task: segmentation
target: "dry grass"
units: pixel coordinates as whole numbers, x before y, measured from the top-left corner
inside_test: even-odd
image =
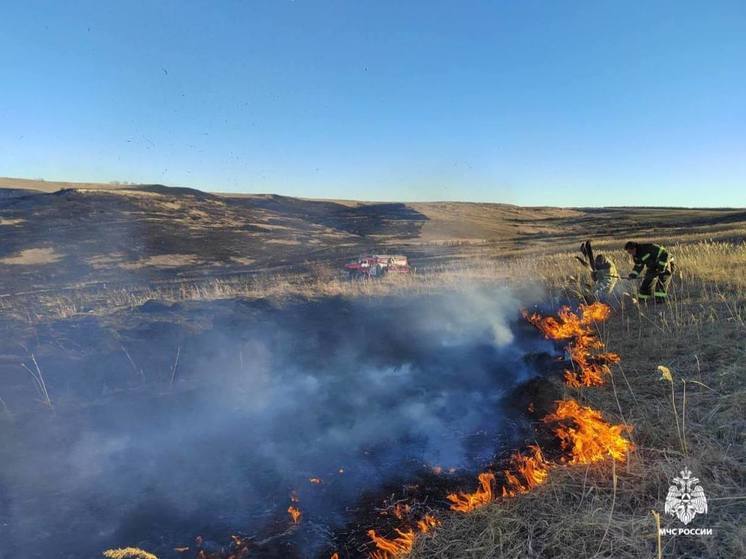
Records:
[[[53,248],[36,248],[34,249],[27,249],[22,251],[15,255],[3,258],[0,258],[0,264],[9,265],[24,265],[22,266],[51,264],[60,260],[61,256],[55,252]]]
[[[657,557],[746,557],[746,449],[744,438],[746,431],[746,298],[746,245],[706,242],[672,248],[680,269],[669,304],[640,308],[627,297],[620,297],[614,317],[600,331],[609,348],[623,356],[608,386],[577,391],[565,388],[566,393],[602,410],[611,420],[628,422],[635,427],[632,437],[637,449],[624,465],[603,464],[589,467],[566,467],[554,472],[549,484],[527,495],[497,502],[470,515],[451,515],[434,535],[420,540],[410,558],[514,558]],[[709,502],[709,515],[696,518],[690,526],[713,528],[713,537],[662,536],[659,550],[654,511],[660,513],[663,527],[682,527],[678,520],[662,516],[663,504],[670,481],[686,465],[700,478]],[[543,270],[543,281],[557,302],[572,300],[576,287],[567,287],[575,270],[561,254],[523,263],[526,271]],[[673,374],[671,382],[662,378],[657,365],[669,366]],[[612,253],[618,263],[623,261],[618,253]]]
[[[565,304],[577,299],[584,291],[587,274],[575,259],[573,252],[540,252],[529,256],[501,257],[470,259],[428,268],[426,272],[406,275],[390,275],[382,279],[367,281],[349,281],[336,270],[325,264],[312,265],[309,274],[247,274],[197,280],[167,280],[144,286],[140,284],[117,287],[100,284],[49,290],[0,298],[0,310],[30,321],[64,318],[80,313],[107,313],[139,306],[150,300],[169,302],[242,298],[267,298],[279,300],[293,298],[314,299],[333,296],[354,297],[368,297],[392,294],[427,293],[445,289],[462,289],[499,282],[515,285],[533,284],[542,286],[557,304]],[[672,301],[702,299],[707,301],[728,300],[736,293],[746,288],[746,245],[724,242],[701,241],[696,243],[674,244],[670,248],[675,255],[681,281],[676,283]],[[622,277],[631,268],[626,253],[620,250],[604,251],[617,262]],[[622,279],[617,289],[621,293],[634,290],[634,284]]]
[[[552,472],[549,483],[528,494],[499,502],[467,515],[449,514],[440,529],[418,541],[411,558],[519,558],[657,557],[656,523],[651,511],[661,512],[671,478],[686,464],[701,480],[709,501],[709,515],[695,519],[693,525],[714,528],[714,537],[662,537],[661,555],[667,557],[746,557],[745,441],[746,423],[746,244],[702,241],[686,244],[668,244],[679,267],[668,304],[639,308],[625,292],[632,294],[637,284],[620,280],[613,318],[599,332],[609,349],[622,354],[622,363],[614,369],[609,386],[575,391],[565,387],[566,395],[601,409],[610,420],[634,425],[632,437],[637,449],[624,464],[558,468]],[[498,283],[542,285],[552,306],[577,303],[583,292],[587,274],[569,252],[538,252],[529,256],[471,260],[430,269],[426,272],[374,281],[346,281],[334,269],[319,264],[307,275],[251,275],[201,281],[166,282],[145,287],[86,287],[0,299],[0,310],[31,322],[63,318],[80,313],[106,313],[139,306],[150,300],[169,302],[241,298],[310,299],[333,296],[356,297],[429,292]],[[605,252],[614,258],[623,277],[631,267],[625,253],[613,249]],[[663,380],[656,366],[665,364],[673,373],[673,383]],[[678,521],[661,516],[663,526],[679,526]]]
[[[201,281],[170,281],[144,286],[111,287],[103,285],[72,287],[65,290],[58,289],[0,298],[0,310],[30,322],[49,319],[67,318],[80,313],[109,314],[120,310],[138,307],[148,301],[159,301],[168,303],[242,298],[284,300],[294,298],[314,299],[337,296],[350,297],[367,297],[411,293],[426,293],[441,289],[456,289],[479,283],[491,283],[498,279],[508,280],[510,268],[500,263],[493,262],[467,266],[463,265],[434,268],[426,274],[394,275],[375,280],[350,281],[331,268],[319,266],[309,274],[262,274],[208,279]]]
[[[103,556],[109,559],[158,559],[155,555],[141,549],[132,547],[126,547],[128,548],[111,549],[103,552]]]

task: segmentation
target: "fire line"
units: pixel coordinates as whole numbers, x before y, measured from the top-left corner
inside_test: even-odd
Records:
[[[551,469],[563,465],[590,464],[609,459],[622,461],[635,446],[622,434],[631,430],[630,426],[623,424],[614,425],[606,421],[600,411],[580,404],[574,399],[555,401],[555,409],[541,418],[541,424],[548,428],[559,443],[562,455],[550,461],[538,445],[529,445],[525,451],[514,453],[510,458],[507,467],[501,471],[500,482],[494,471],[485,471],[478,475],[478,488],[473,492],[458,492],[447,495],[451,510],[466,513],[491,503],[498,497],[507,498],[526,493],[547,482]],[[602,385],[610,372],[609,365],[619,362],[619,355],[605,351],[605,346],[595,333],[596,323],[607,320],[611,312],[611,308],[602,303],[580,306],[576,313],[566,306],[559,309],[556,317],[523,311],[524,318],[538,329],[548,339],[565,342],[565,349],[573,366],[564,371],[564,381],[571,387],[588,387]],[[418,536],[431,531],[441,523],[436,517],[426,514],[417,520],[411,518],[412,506],[398,503],[391,514],[401,523],[388,538],[375,529],[368,529],[367,534],[375,548],[369,555],[369,559],[398,559],[411,551]],[[293,524],[298,524],[302,517],[297,495],[293,493],[287,510]],[[321,484],[320,478],[307,478],[311,484]],[[340,552],[334,551],[329,559],[340,559]],[[345,471],[339,468],[340,475]]]
[[[523,312],[524,318],[533,325],[549,339],[557,341],[567,341],[566,349],[573,367],[564,371],[565,382],[570,386],[576,388],[604,385],[606,376],[610,374],[609,365],[620,362],[620,356],[615,353],[602,351],[605,347],[594,331],[595,324],[607,320],[611,312],[610,306],[597,302],[590,305],[580,305],[578,313],[573,313],[568,306],[561,307],[557,317],[550,316],[544,317],[538,313]]]
[[[570,399],[556,402],[556,409],[542,418],[542,423],[551,426],[563,452],[558,462],[548,462],[538,445],[530,445],[526,453],[516,452],[511,458],[509,467],[503,471],[504,481],[498,493],[503,497],[509,497],[528,492],[546,482],[551,468],[563,464],[589,464],[608,459],[623,460],[634,447],[630,441],[622,436],[623,431],[630,431],[631,427],[623,424],[615,425],[608,423],[599,411]],[[602,385],[610,372],[609,365],[620,362],[620,355],[605,351],[605,346],[594,331],[595,324],[609,319],[611,308],[601,302],[588,305],[580,305],[577,314],[568,307],[561,307],[557,317],[544,317],[537,313],[522,312],[524,317],[549,339],[567,342],[565,347],[574,368],[564,370],[564,381],[570,386],[576,388]],[[478,475],[479,487],[472,493],[460,492],[447,495],[452,510],[466,513],[494,501],[497,493],[497,483],[495,473],[487,471]],[[411,550],[417,534],[411,529],[397,529],[398,537],[391,539],[382,538],[372,529],[368,533],[377,549],[370,555],[370,559],[391,559],[402,556]]]

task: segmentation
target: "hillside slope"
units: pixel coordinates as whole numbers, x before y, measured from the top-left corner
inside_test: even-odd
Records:
[[[489,259],[513,254],[541,252],[551,245],[553,250],[573,247],[581,239],[592,237],[600,243],[619,245],[628,237],[665,239],[743,239],[746,234],[746,210],[638,208],[572,209],[528,208],[499,204],[437,202],[429,203],[371,203],[309,200],[273,195],[228,196],[157,185],[88,188],[86,184],[47,193],[30,190],[18,192],[19,183],[13,183],[13,196],[0,197],[0,295],[59,287],[107,283],[133,283],[181,280],[244,273],[296,273],[321,265],[337,269],[348,259],[366,251],[390,251],[407,253],[418,268],[470,259]]]

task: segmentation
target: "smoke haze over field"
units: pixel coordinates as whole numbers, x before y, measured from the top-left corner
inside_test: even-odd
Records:
[[[94,557],[106,546],[140,545],[169,558],[173,546],[186,545],[199,533],[219,540],[233,533],[266,534],[285,529],[291,492],[297,495],[304,518],[318,525],[338,526],[346,521],[345,506],[390,482],[401,481],[428,466],[474,470],[506,446],[521,429],[505,415],[501,401],[506,392],[533,374],[523,357],[547,347],[542,339],[518,332],[523,326],[517,312],[521,304],[509,291],[473,291],[467,294],[354,301],[335,298],[274,307],[266,303],[223,302],[194,304],[141,310],[142,320],[124,320],[117,331],[89,319],[55,324],[41,334],[34,350],[47,373],[50,393],[56,401],[56,414],[22,414],[4,426],[0,518],[7,531],[0,545],[12,557]],[[299,555],[310,556],[326,542],[317,534],[309,533],[303,523],[299,531]],[[153,387],[141,390],[114,339],[122,341]],[[79,355],[54,354],[50,340],[76,340]],[[176,348],[181,348],[174,385],[169,386]],[[100,353],[83,356],[86,344]]]

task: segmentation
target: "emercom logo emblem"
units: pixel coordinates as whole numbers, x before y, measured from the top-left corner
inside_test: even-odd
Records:
[[[707,514],[708,509],[707,500],[703,488],[699,483],[699,479],[693,476],[691,471],[686,466],[680,473],[680,477],[673,477],[673,483],[669,488],[665,503],[665,514],[677,517],[684,525],[689,524],[697,514]]]

